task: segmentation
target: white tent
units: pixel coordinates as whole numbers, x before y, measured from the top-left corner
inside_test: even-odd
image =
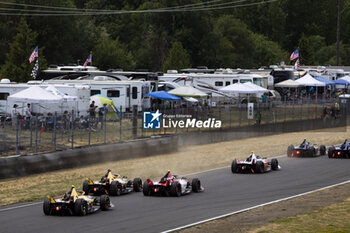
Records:
[[[323,82],[321,82],[312,77],[308,72],[307,74],[306,74],[302,77],[296,80],[299,84],[300,83],[305,86],[323,87],[327,85]]]
[[[182,87],[178,87],[168,92],[169,93],[176,96],[185,97],[206,97],[207,95],[207,94],[191,86],[180,86]]]
[[[247,82],[243,84],[246,85],[250,87],[259,91],[259,93],[264,93],[268,92],[268,90],[262,87],[251,82]]]
[[[236,83],[227,86],[220,89],[219,90],[219,91],[226,92],[242,94],[249,94],[258,93],[262,92],[249,86],[241,83]]]
[[[347,80],[346,81],[350,82],[350,76],[348,75],[346,76],[345,76],[339,79]]]
[[[63,93],[56,88],[52,85],[49,85],[45,90],[49,92],[54,95],[62,97],[64,102],[74,102],[78,101],[78,97],[76,96],[70,96]]]
[[[16,93],[12,95],[8,96],[7,100],[10,101],[20,102],[35,103],[61,103],[64,99],[60,96],[55,95],[37,86],[33,86],[21,91]]]
[[[276,84],[275,83],[275,87],[280,87],[295,88],[303,86],[305,86],[299,82],[289,79],[284,81],[283,81]]]

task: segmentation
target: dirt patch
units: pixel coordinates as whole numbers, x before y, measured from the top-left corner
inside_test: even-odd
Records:
[[[163,175],[169,168],[173,173],[181,175],[225,166],[229,166],[234,158],[242,159],[247,157],[253,149],[257,155],[271,157],[286,154],[286,150],[289,144],[299,144],[305,137],[313,143],[329,145],[342,143],[348,136],[347,132],[350,127],[345,130],[343,128],[333,132],[324,132],[310,131],[252,138],[204,145],[185,147],[176,153],[166,154],[143,158],[139,158],[113,162],[109,162],[80,168],[70,169],[8,180],[2,180],[0,183],[0,205],[5,205],[20,202],[40,200],[47,195],[55,195],[62,194],[68,190],[71,184],[73,184],[80,189],[85,178],[98,179],[110,168],[114,173],[118,173],[130,177],[128,178],[140,177],[144,180],[146,178],[158,178]]]
[[[286,227],[291,219],[286,217],[294,216],[300,214],[305,213],[329,206],[336,203],[344,202],[345,200],[349,200],[350,196],[350,183],[321,191],[278,203],[269,205],[235,215],[196,226],[180,231],[182,233],[195,233],[212,232],[210,233],[233,232],[241,233],[250,232],[254,233],[259,232],[293,232],[290,228],[285,228],[281,227],[272,229],[272,225],[277,225],[276,223],[272,223],[266,226],[269,222],[273,221],[287,223],[282,226]],[[340,221],[348,221],[350,212],[346,215],[337,216]],[[304,231],[300,229],[294,232],[303,232]],[[349,202],[344,204],[349,204]],[[307,230],[306,232],[311,232]]]

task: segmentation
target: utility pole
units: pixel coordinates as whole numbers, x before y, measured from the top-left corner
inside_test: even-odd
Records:
[[[338,8],[337,25],[337,37],[336,54],[336,65],[339,66],[340,49],[339,46],[340,48],[340,27],[341,19],[342,9],[341,11],[342,0],[338,0]]]

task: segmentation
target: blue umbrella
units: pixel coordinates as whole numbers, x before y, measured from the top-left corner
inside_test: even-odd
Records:
[[[338,79],[334,81],[333,80],[334,84],[339,85],[349,85],[350,83],[350,82],[346,81],[348,80],[342,79]]]
[[[165,100],[173,100],[171,101],[181,100],[181,98],[168,93],[164,91],[159,91],[155,92],[152,92],[145,95]]]

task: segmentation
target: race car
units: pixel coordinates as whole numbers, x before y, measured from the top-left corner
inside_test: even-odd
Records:
[[[108,195],[102,195],[98,197],[91,196],[85,195],[84,191],[77,191],[73,184],[71,190],[67,193],[61,198],[53,198],[48,196],[44,199],[43,206],[43,210],[45,215],[66,214],[82,216],[85,216],[86,214],[93,213],[100,209],[104,211],[113,206]]]
[[[133,191],[136,192],[141,192],[142,188],[142,181],[140,178],[136,178],[132,181],[127,179],[127,177],[123,177],[117,174],[112,174],[111,170],[109,168],[107,172],[103,177],[102,177],[100,181],[92,181],[92,180],[88,178],[84,181],[83,186],[83,191],[88,194],[98,195],[105,194],[116,196],[129,193]]]
[[[287,149],[287,156],[290,157],[313,157],[325,155],[326,151],[326,147],[323,145],[322,145],[318,148],[317,146],[313,145],[309,142],[305,141],[307,140],[305,138],[304,141],[299,145],[301,146],[296,147],[293,145],[289,145]]]
[[[155,195],[164,196],[173,196],[177,197],[194,192],[199,193],[197,192],[205,191],[199,179],[195,178],[190,181],[184,177],[179,177],[176,175],[172,175],[169,170],[166,175],[158,182],[154,182],[149,179],[146,180],[143,185],[143,192],[144,196],[151,196]]]
[[[328,152],[328,157],[331,158],[350,158],[350,152],[349,148],[346,149],[341,146],[337,146],[331,145],[333,146],[329,147]]]
[[[231,164],[231,172],[234,173],[261,173],[268,172],[272,170],[276,170],[280,169],[280,167],[277,159],[273,159],[269,160],[266,158],[262,158],[259,156],[257,156],[253,153],[251,153],[247,159],[243,161],[240,161],[236,159],[233,160]]]

